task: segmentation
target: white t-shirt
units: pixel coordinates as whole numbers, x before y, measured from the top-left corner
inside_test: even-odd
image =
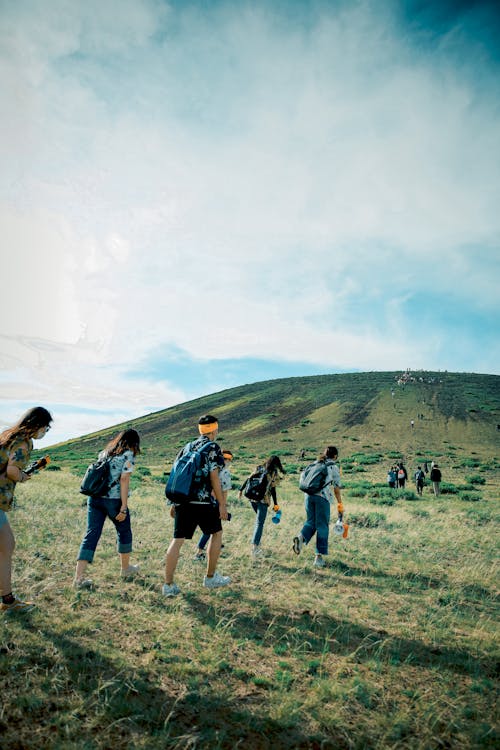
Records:
[[[331,504],[334,498],[333,488],[337,487],[341,488],[341,480],[339,467],[331,460],[326,460],[327,472],[327,478],[326,480],[328,484],[320,491],[316,494],[328,500]]]
[[[227,491],[231,490],[232,486],[232,480],[231,475],[229,470],[226,466],[220,470],[219,475],[220,484],[223,491]]]
[[[113,456],[110,460],[110,486],[106,494],[107,497],[115,499],[120,499],[121,495],[120,486],[120,478],[122,474],[132,473],[135,466],[135,457],[132,451],[128,449],[121,454]],[[100,459],[106,457],[106,451],[101,451],[98,458]]]

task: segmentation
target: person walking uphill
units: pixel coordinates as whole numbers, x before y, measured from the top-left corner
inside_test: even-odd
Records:
[[[244,482],[239,491],[239,499],[244,494],[250,500],[252,508],[256,514],[256,519],[252,537],[252,557],[256,559],[262,556],[262,549],[260,545],[265,521],[268,513],[269,506],[272,500],[274,506],[278,506],[276,488],[282,478],[286,473],[278,456],[272,454],[264,465],[257,466],[255,472]],[[249,489],[252,480],[256,481],[256,491],[252,493]]]
[[[23,483],[31,478],[24,470],[28,463],[33,447],[33,441],[43,438],[51,427],[52,416],[45,408],[38,406],[27,411],[14,426],[3,431],[0,435],[0,589],[1,597],[0,612],[26,611],[32,608],[33,604],[17,598],[12,592],[11,581],[12,559],[15,546],[15,539],[6,514],[11,509],[17,483]]]
[[[433,485],[433,491],[435,496],[440,496],[440,484],[442,480],[442,474],[439,468],[437,463],[434,463],[431,470],[430,475],[430,479]]]
[[[87,529],[78,554],[74,583],[75,588],[92,588],[93,582],[84,577],[88,564],[92,563],[97,545],[100,539],[106,518],[110,518],[116,529],[121,568],[121,577],[130,578],[139,573],[139,565],[130,565],[130,556],[132,549],[132,534],[128,502],[130,491],[130,478],[135,466],[135,457],[140,451],[140,437],[133,428],[121,432],[110,441],[104,450],[99,453],[98,460],[107,460],[109,464],[109,478],[107,487],[101,496],[89,497],[87,503]]]
[[[198,424],[199,437],[187,445],[180,451],[172,468],[172,475],[178,461],[189,454],[199,454],[200,462],[197,479],[186,502],[172,502],[171,515],[174,519],[174,536],[166,552],[165,581],[162,590],[163,596],[170,597],[180,594],[180,590],[174,580],[174,576],[181,548],[186,538],[191,540],[198,525],[204,534],[211,535],[207,550],[207,568],[203,583],[206,588],[215,588],[228,585],[231,581],[230,577],[220,575],[216,570],[222,543],[222,529],[221,520],[229,520],[225,497],[221,488],[219,473],[224,467],[224,459],[219,445],[215,442],[218,432],[218,422],[215,416],[205,415],[200,418]]]
[[[304,494],[305,501],[306,521],[298,535],[293,538],[293,551],[298,555],[302,550],[303,544],[307,545],[316,533],[316,555],[314,563],[314,567],[325,567],[324,555],[328,555],[329,528],[331,503],[335,495],[340,512],[342,508],[340,469],[335,462],[338,457],[338,449],[333,446],[328,446],[318,458],[316,464],[323,464],[326,469],[323,486],[313,494]]]

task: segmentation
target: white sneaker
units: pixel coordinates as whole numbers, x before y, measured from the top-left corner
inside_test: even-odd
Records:
[[[302,550],[302,549],[304,542],[303,536],[300,532],[298,535],[294,537],[293,542],[293,550],[295,554],[299,555]]]
[[[206,560],[206,553],[203,551],[199,553],[198,552],[193,556],[193,560],[199,562],[205,562]]]
[[[175,582],[171,583],[173,584],[166,584],[168,583],[163,584],[162,589],[162,594],[166,597],[172,597],[177,595],[181,592],[179,588]]]
[[[257,546],[252,549],[252,555],[253,559],[257,559],[262,557],[264,553],[263,552],[262,548],[259,546]]]
[[[230,584],[231,580],[230,576],[223,576],[216,572],[215,572],[212,578],[205,576],[203,582],[203,586],[207,588],[211,588],[222,587]]]
[[[126,569],[122,569],[120,573],[121,577],[124,578],[132,578],[136,576],[140,573],[140,566],[138,565],[129,565]]]
[[[326,562],[325,561],[322,557],[318,556],[315,559],[314,563],[314,567],[319,568],[323,568],[326,566]]]

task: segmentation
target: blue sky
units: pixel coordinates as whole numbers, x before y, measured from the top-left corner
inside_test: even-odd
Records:
[[[1,161],[0,206],[3,268],[9,269],[0,302],[0,427],[14,421],[26,407],[40,402],[56,416],[49,442],[75,436],[227,387],[275,377],[331,372],[417,368],[499,373],[498,300],[500,217],[500,11],[494,2],[355,1],[167,2],[160,0],[20,1],[0,4]]]

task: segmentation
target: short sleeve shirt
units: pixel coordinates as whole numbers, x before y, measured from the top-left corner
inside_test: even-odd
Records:
[[[204,434],[190,444],[193,450],[199,450],[210,444],[210,447],[205,448],[204,452],[205,460],[202,465],[201,469],[204,480],[200,485],[197,491],[197,500],[194,501],[195,503],[212,504],[212,491],[210,479],[210,472],[216,469],[220,470],[224,469],[225,464],[221,449],[217,443],[211,442],[207,436]]]
[[[8,455],[8,463],[15,466],[21,470],[25,469],[29,461],[33,445],[32,439],[18,438],[9,446],[6,451]],[[16,483],[5,475],[7,465],[5,465],[5,470],[0,477],[0,507],[4,510],[10,510],[13,500]]]
[[[107,493],[107,497],[115,499],[120,499],[121,495],[120,482],[120,478],[122,474],[130,474],[133,472],[135,465],[135,457],[133,451],[127,450],[121,454],[112,456],[110,460],[110,487]],[[106,452],[102,451],[99,455],[99,459],[106,457]]]
[[[317,494],[326,499],[331,503],[333,499],[333,488],[336,487],[341,488],[341,480],[339,466],[332,461],[326,461],[327,471],[327,485]]]
[[[232,487],[232,482],[231,475],[229,469],[225,466],[220,472],[219,477],[222,491],[229,491]]]

